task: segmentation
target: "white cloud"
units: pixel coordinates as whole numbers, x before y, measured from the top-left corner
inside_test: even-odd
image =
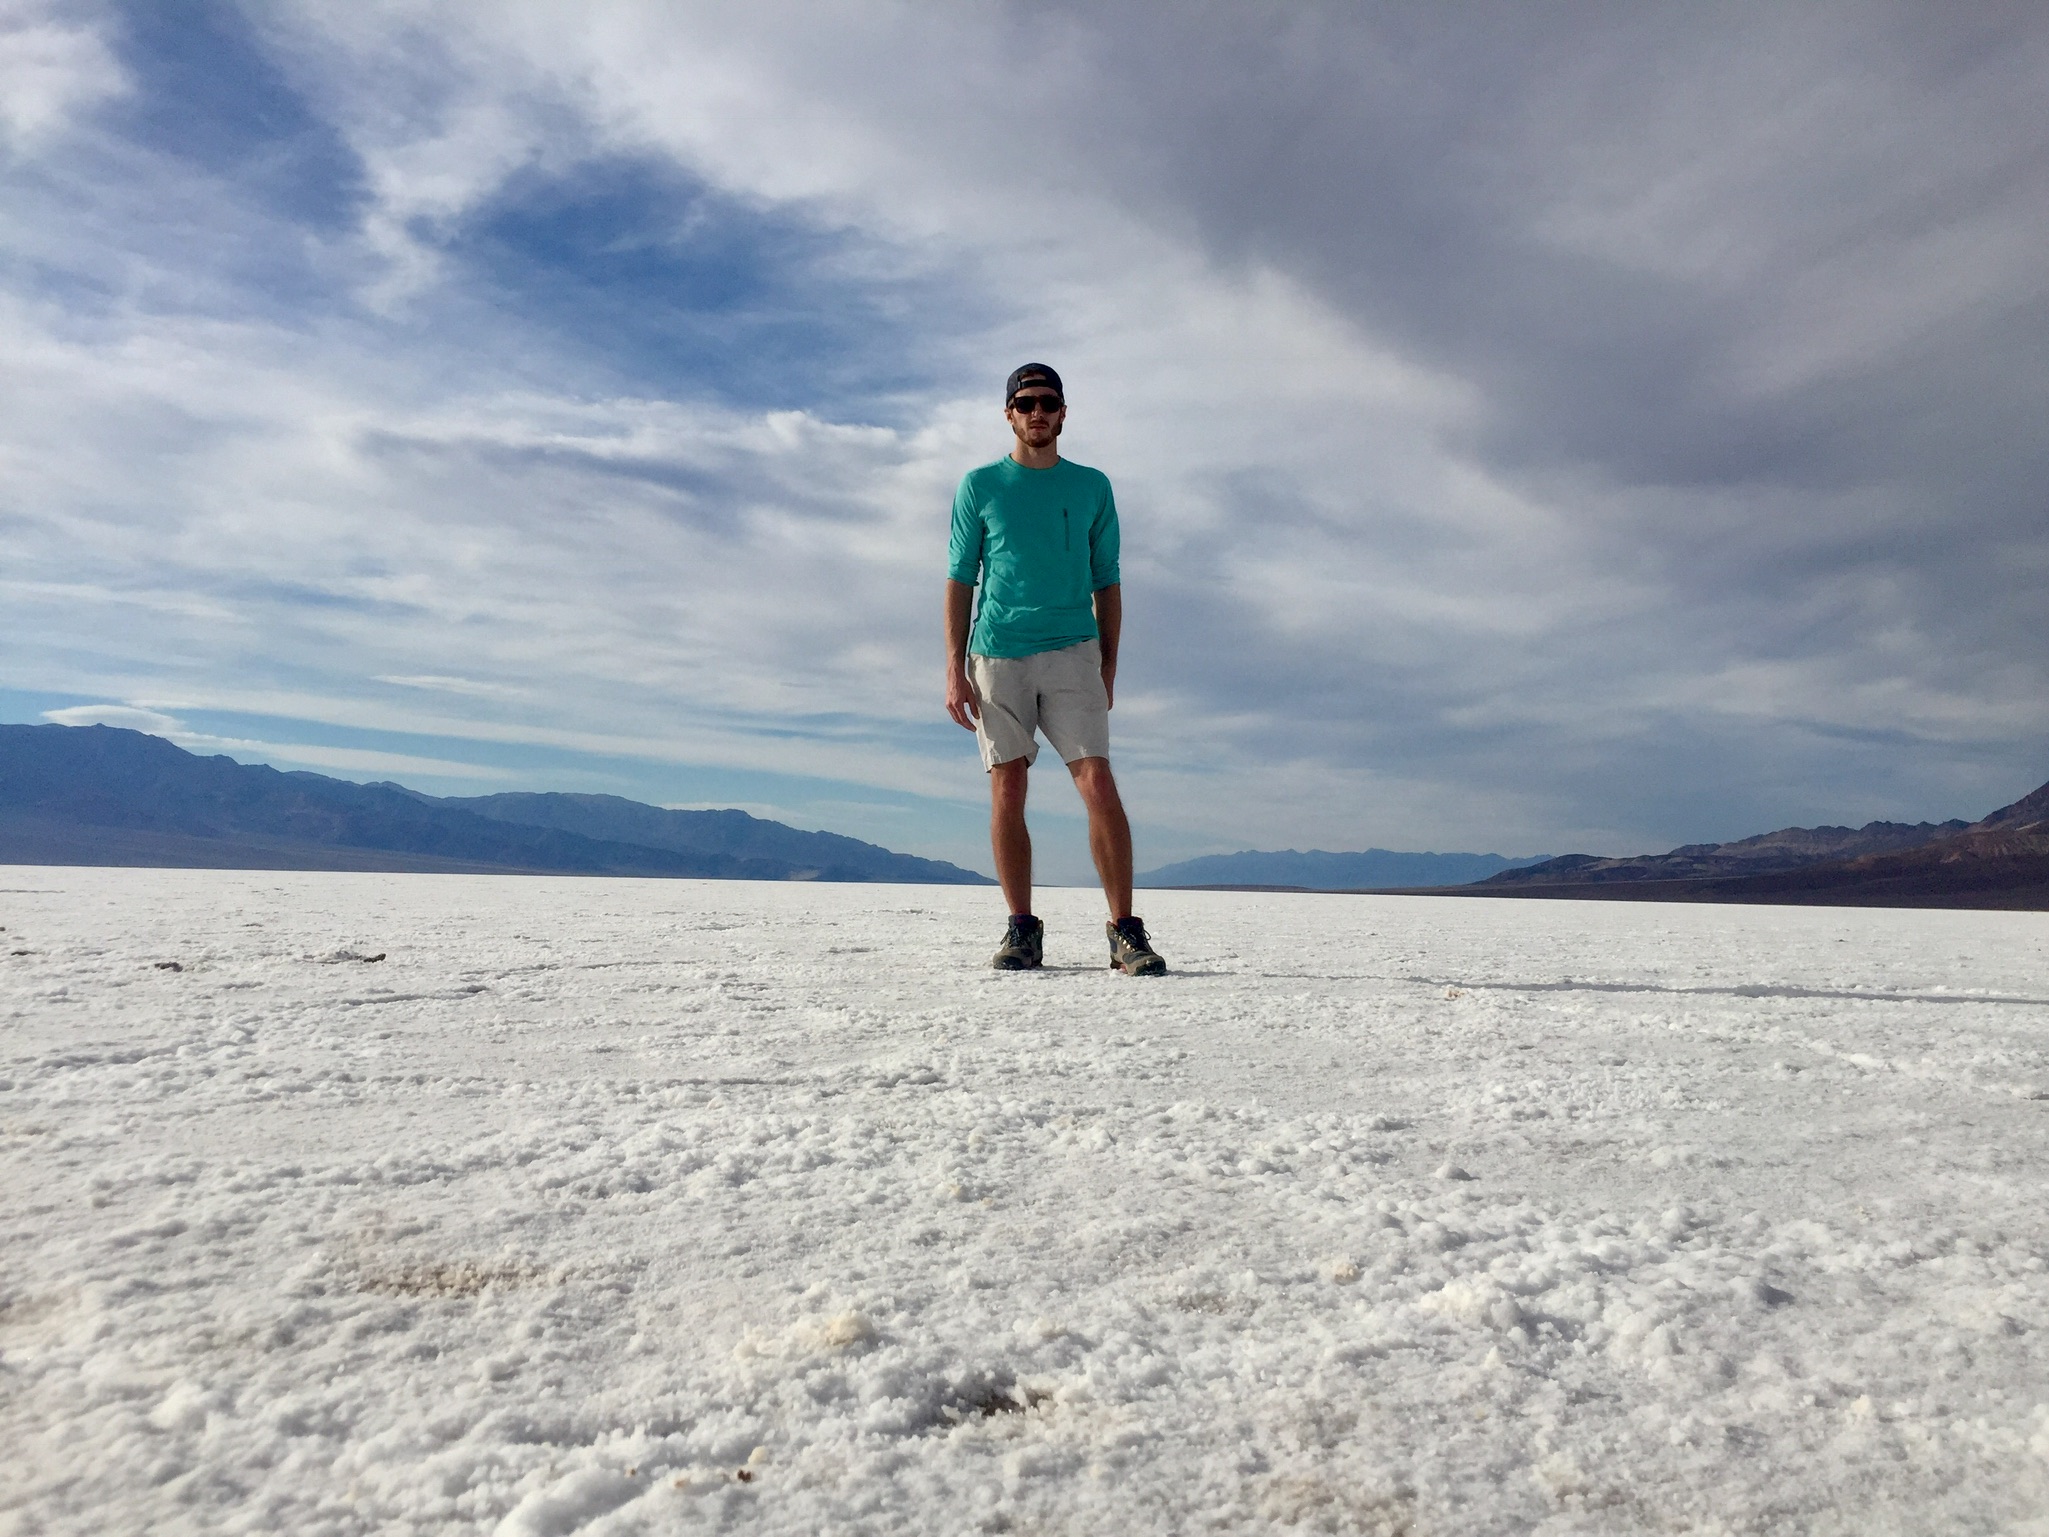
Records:
[[[466,678],[432,675],[401,676],[395,675],[379,675],[375,681],[392,684],[407,688],[482,698],[521,698],[527,691],[505,685],[480,682]]]
[[[26,0],[0,2],[0,143],[17,156],[33,152],[61,133],[79,113],[126,90],[125,75],[97,29],[59,20],[63,7]]]

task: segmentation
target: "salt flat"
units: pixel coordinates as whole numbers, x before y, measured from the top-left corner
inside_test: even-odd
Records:
[[[1139,981],[1105,971],[1097,897],[1049,892],[1046,972],[990,973],[998,898],[956,888],[1,868],[0,1232],[0,1528],[19,1533],[671,1532],[2049,1533],[2049,916],[1149,892],[1143,908],[1175,973]]]

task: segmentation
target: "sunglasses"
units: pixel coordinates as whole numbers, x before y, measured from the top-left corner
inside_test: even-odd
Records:
[[[1028,415],[1037,410],[1049,415],[1056,413],[1065,407],[1063,399],[1056,395],[1020,395],[1013,398],[1010,406],[1020,413]]]

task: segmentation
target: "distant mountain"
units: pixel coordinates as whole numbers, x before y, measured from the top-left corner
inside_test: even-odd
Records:
[[[1136,886],[1151,888],[1206,886],[1262,886],[1328,891],[1456,885],[1481,880],[1496,873],[1547,858],[1541,854],[1519,861],[1494,854],[1399,852],[1375,848],[1357,852],[1297,851],[1250,851],[1202,857],[1165,866],[1135,877]]]
[[[691,817],[608,797],[482,797],[480,802],[541,802],[540,809],[500,806],[490,815],[469,801],[436,799],[390,784],[368,785],[190,754],[159,738],[119,728],[0,725],[0,863],[552,873],[832,881],[879,880],[991,885],[987,878],[944,862],[922,860],[831,834],[802,832],[738,813],[708,813],[706,842],[693,846],[673,819]],[[603,802],[615,820],[587,832],[550,823],[574,818],[548,802]],[[627,810],[632,808],[665,836],[660,844],[602,835],[606,826],[626,827]]]
[[[1808,844],[1793,834],[1812,833],[1852,852],[1771,868],[1763,862],[1788,857],[1784,852],[1735,857],[1719,864],[1693,848],[1635,861],[1609,861],[1571,855],[1528,870],[1452,890],[1461,895],[1739,902],[1816,905],[1939,907],[2041,910],[2049,907],[2049,783],[1972,824],[1873,824],[1863,829],[1792,829],[1735,844],[1707,846],[1710,852],[1773,844],[1796,852]],[[1656,874],[1616,873],[1615,867],[1639,866],[1669,860]],[[1685,873],[1689,860],[1705,868],[1736,873]],[[1877,847],[1857,850],[1866,834]]]
[[[2040,837],[2049,819],[2049,782],[2045,784],[2018,801],[1991,813],[1967,829],[1972,835],[2000,833]]]
[[[1613,858],[1570,854],[1487,877],[1487,885],[1546,883],[1568,880],[1576,884],[1707,878],[1775,873],[1815,864],[1911,848],[1963,831],[1969,824],[1957,819],[1942,824],[1873,822],[1857,829],[1842,827],[1787,828],[1728,843],[1685,845],[1664,854]]]
[[[508,823],[553,829],[595,839],[677,852],[785,862],[795,868],[815,871],[820,879],[896,882],[957,882],[986,880],[956,866],[903,854],[830,832],[803,831],[737,810],[685,811],[668,810],[614,796],[555,793],[506,793],[481,797],[444,799],[438,803]]]
[[[1781,874],[1716,884],[1734,888],[1726,899],[1852,905],[1945,906],[2036,909],[2049,908],[2049,783],[1961,830],[1908,849],[1824,863]]]

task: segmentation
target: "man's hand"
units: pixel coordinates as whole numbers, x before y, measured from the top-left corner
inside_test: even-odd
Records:
[[[1102,666],[1102,676],[1106,698],[1106,709],[1114,709],[1114,690],[1116,667],[1114,661],[1106,661]]]
[[[950,663],[947,669],[946,684],[946,706],[949,714],[963,729],[974,730],[979,711],[979,701],[971,682],[963,668]]]

